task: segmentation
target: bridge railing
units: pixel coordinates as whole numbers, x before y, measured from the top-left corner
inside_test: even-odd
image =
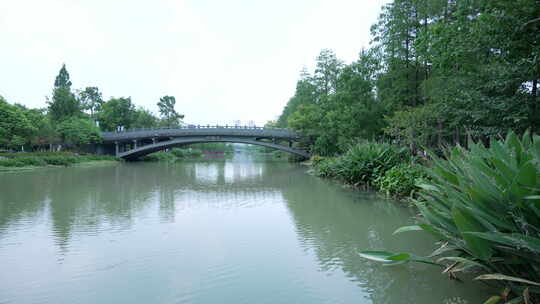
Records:
[[[188,129],[229,129],[248,130],[246,129],[253,130],[269,130],[287,131],[287,129],[281,128],[275,128],[252,126],[227,125],[211,125],[189,125],[165,127],[153,128],[141,128],[121,130],[111,131],[105,131],[101,133],[105,135],[110,134],[126,133],[133,132],[148,131],[165,130]]]

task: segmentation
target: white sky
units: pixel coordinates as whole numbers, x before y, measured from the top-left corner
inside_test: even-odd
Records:
[[[250,119],[261,125],[278,116],[288,100],[293,94],[300,70],[306,65],[312,72],[316,57],[322,48],[332,48],[343,61],[350,62],[356,59],[361,48],[369,45],[371,24],[375,23],[381,6],[389,0],[277,0],[270,1],[240,0],[38,0],[0,0],[0,94],[11,103],[17,102],[32,107],[45,107],[45,96],[50,96],[55,78],[62,64],[66,63],[75,90],[89,86],[98,86],[106,98],[131,96],[134,103],[157,113],[157,102],[162,95],[176,96],[178,112],[186,115],[185,122],[197,124],[231,123],[237,119],[246,124]]]

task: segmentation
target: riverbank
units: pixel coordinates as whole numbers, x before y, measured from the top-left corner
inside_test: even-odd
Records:
[[[70,152],[29,152],[25,153],[0,153],[0,172],[12,171],[31,170],[41,168],[43,168],[77,166],[89,166],[110,165],[118,162],[121,160],[113,156],[105,155],[81,154]]]

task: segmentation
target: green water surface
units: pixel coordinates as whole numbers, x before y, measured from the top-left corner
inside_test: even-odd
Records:
[[[111,166],[80,168],[60,168],[0,174],[0,303],[351,303],[426,303],[479,303],[487,297],[485,287],[477,283],[461,283],[447,279],[437,267],[415,264],[387,267],[359,258],[357,251],[369,249],[404,250],[427,255],[434,247],[431,236],[418,232],[391,235],[398,227],[413,223],[414,212],[393,202],[379,198],[374,194],[348,190],[337,184],[308,175],[305,167],[285,162],[256,159],[238,153],[229,160],[221,159],[164,163],[127,163]]]

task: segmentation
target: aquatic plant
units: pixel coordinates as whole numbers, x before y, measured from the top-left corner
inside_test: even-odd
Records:
[[[459,273],[474,270],[484,273],[475,279],[493,281],[502,283],[507,291],[490,299],[488,303],[503,303],[510,291],[516,297],[511,303],[538,303],[540,299],[540,136],[531,136],[528,132],[520,139],[513,133],[509,133],[505,140],[492,140],[487,147],[480,143],[472,143],[469,150],[458,146],[447,152],[444,158],[433,157],[432,167],[426,169],[432,179],[421,185],[420,199],[415,202],[422,215],[422,222],[418,225],[399,228],[395,233],[417,230],[429,232],[438,238],[440,247],[434,251],[429,259],[416,257],[406,253],[396,253],[384,251],[363,251],[359,255],[369,259],[391,264],[413,261],[434,263],[445,267],[443,272],[455,278]]]
[[[323,177],[333,177],[338,178],[350,184],[357,185],[367,185],[372,186],[375,180],[397,165],[408,162],[411,158],[410,153],[407,149],[386,143],[381,143],[364,141],[354,145],[344,154],[337,157],[318,159],[314,164],[314,171],[316,175]]]
[[[400,164],[390,169],[383,175],[375,179],[374,183],[379,190],[391,196],[400,197],[411,197],[421,189],[417,185],[421,180],[427,178],[425,171],[421,166],[414,164]]]

